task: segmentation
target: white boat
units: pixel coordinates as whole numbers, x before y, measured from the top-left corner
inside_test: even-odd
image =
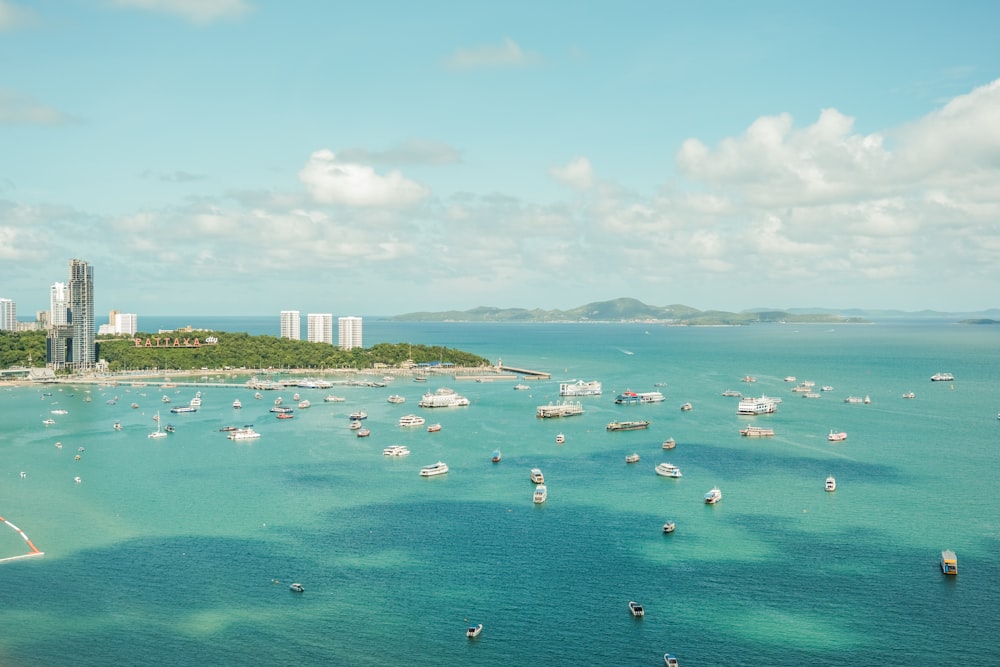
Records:
[[[499,449],[495,449],[491,456],[491,461],[494,463],[498,463],[501,461],[502,457],[501,451]]]
[[[177,414],[198,412],[198,407],[189,405],[187,406],[180,406],[171,408],[170,412]]]
[[[855,404],[860,404],[864,403],[864,399],[860,397],[849,396],[844,399],[844,403]]]
[[[443,461],[436,462],[438,463],[422,467],[419,472],[420,476],[426,477],[439,475],[447,473],[449,470],[448,466]]]
[[[821,387],[821,391],[825,392],[834,391],[834,386],[825,385]]]
[[[727,390],[721,393],[722,396],[729,397],[742,397],[742,393],[734,390]]]
[[[481,634],[483,627],[482,623],[471,626],[469,626],[466,631],[466,636],[469,638],[476,638]]]
[[[363,427],[362,426],[361,422],[357,420],[351,420],[350,423],[350,429],[353,430],[359,430]]]
[[[262,400],[263,396],[260,392],[255,392],[254,397],[257,400]]]
[[[238,398],[234,400],[232,405],[233,409],[240,409],[242,408],[242,404],[240,400]]]
[[[544,484],[544,477],[542,471],[538,468],[532,468],[530,472],[530,479],[533,483],[538,484]]]
[[[902,395],[902,398],[907,399],[914,399],[915,397],[915,393],[911,391],[907,392]]]
[[[846,432],[835,432],[832,428],[828,436],[828,441],[835,442],[843,441],[847,439],[847,435]]]
[[[632,616],[637,618],[644,617],[644,610],[643,606],[639,603],[635,601],[630,600],[628,603],[628,607],[630,612]]]
[[[836,490],[836,482],[835,478],[831,475],[826,478],[825,485],[825,491],[832,492]]]
[[[441,431],[442,427],[440,423],[436,423],[434,424],[428,425],[427,430],[429,432],[437,432]]]
[[[741,415],[754,415],[774,413],[776,409],[776,402],[771,398],[762,395],[761,397],[742,397],[738,405],[737,413]]]
[[[289,588],[292,592],[296,592],[300,593],[305,591],[304,587],[299,583],[291,583]]]
[[[685,402],[680,406],[680,410],[683,411],[690,411],[694,408],[690,402]]]
[[[745,428],[740,430],[740,434],[744,437],[770,437],[774,436],[774,430],[770,428],[748,425]]]
[[[663,526],[663,533],[668,534],[674,532],[676,527],[674,521],[667,521]]]
[[[299,401],[300,399],[300,394],[296,392],[296,393],[293,394],[293,400],[295,401]]]
[[[671,437],[663,441],[662,445],[662,449],[667,450],[673,449],[676,447],[676,443],[675,439]]]
[[[954,375],[949,372],[939,372],[931,376],[931,381],[954,381]]]
[[[356,436],[360,438],[361,437],[367,437],[371,435],[371,431],[367,428],[359,428],[361,429],[357,429]]]
[[[426,420],[422,417],[412,414],[403,416],[399,420],[398,425],[402,427],[412,427],[424,425]]]
[[[195,397],[190,400],[189,405],[196,408],[201,407],[202,401],[200,392],[198,392]]]
[[[674,655],[669,653],[664,653],[664,659],[665,667],[679,667],[679,663],[677,659]]]
[[[602,383],[599,381],[589,381],[577,380],[579,381],[560,383],[559,396],[572,396],[570,397],[600,395],[602,392]]]
[[[260,438],[260,433],[256,432],[252,427],[246,426],[247,427],[238,428],[228,433],[227,438],[231,440],[248,440]]]
[[[666,462],[664,462],[655,466],[655,471],[657,475],[666,477],[677,478],[683,477],[680,470],[677,466]]]
[[[810,391],[803,394],[803,398],[812,399],[817,399],[821,397],[820,393]]]
[[[388,402],[394,404],[400,404],[405,402],[405,398],[399,395],[390,395],[387,399]]]
[[[555,418],[581,415],[584,411],[581,403],[577,402],[567,402],[563,402],[551,403],[546,406],[537,406],[535,415],[539,418]]]
[[[161,399],[162,404],[163,403],[168,404],[172,401],[171,400],[167,395],[163,395]]]
[[[400,457],[407,456],[410,454],[410,450],[406,446],[400,445],[392,445],[383,449],[383,456]]]
[[[156,439],[165,437],[169,434],[162,430],[160,423],[159,416],[159,412],[157,412],[156,417],[157,426],[157,430],[149,433],[147,438]]]
[[[48,425],[52,425],[56,423],[54,419],[49,418],[42,421],[43,424]]]
[[[305,409],[311,407],[311,402],[307,399],[303,400],[298,403],[298,408],[303,409]]]
[[[715,504],[719,502],[722,498],[722,491],[717,487],[715,487],[705,494],[704,499],[705,504]]]
[[[358,421],[362,420],[367,419],[367,413],[363,411],[355,411],[348,416],[351,421]]]
[[[958,571],[957,561],[957,557],[954,551],[948,549],[941,552],[940,566],[943,573],[949,575],[957,575]]]
[[[615,398],[614,402],[621,405],[638,404],[647,404],[665,401],[664,395],[659,391],[647,392],[636,392],[627,390]]]
[[[464,407],[470,405],[469,399],[460,395],[448,388],[439,388],[436,392],[424,394],[418,404],[422,408],[433,408]]]
[[[794,376],[786,376],[784,379],[785,382],[796,382],[797,378]]]
[[[560,433],[556,435],[555,441],[557,444],[561,444],[565,443],[566,438],[565,438],[564,434]]]
[[[345,402],[346,398],[333,395],[329,395],[324,398],[324,402]]]
[[[640,459],[640,455],[634,452],[633,453],[625,456],[625,462],[630,464],[638,462]]]
[[[114,430],[122,430],[122,425],[120,421],[116,420],[114,424]]]
[[[526,390],[530,390],[530,386],[522,383],[519,383],[514,385],[513,389],[522,391]]]
[[[547,498],[547,487],[543,484],[539,484],[535,489],[533,493],[533,502],[536,504],[540,504],[545,502]]]

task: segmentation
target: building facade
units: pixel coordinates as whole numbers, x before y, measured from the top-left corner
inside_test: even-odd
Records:
[[[0,298],[0,330],[13,331],[17,331],[16,304],[12,299]]]
[[[67,298],[67,293],[66,284],[61,282],[56,282],[50,286],[50,310],[49,323],[52,325],[65,325],[69,323],[69,306]]]
[[[301,340],[300,329],[300,311],[295,310],[291,311],[281,311],[280,316],[280,337],[296,340]]]
[[[332,314],[308,314],[307,319],[307,340],[311,342],[333,344],[333,318]]]
[[[73,329],[73,364],[80,368],[91,368],[96,360],[93,267],[83,260],[71,259],[69,266],[69,276],[68,288],[70,325]]]
[[[363,347],[362,328],[362,318],[358,317],[349,316],[338,318],[338,344],[340,348],[347,350],[358,347]]]

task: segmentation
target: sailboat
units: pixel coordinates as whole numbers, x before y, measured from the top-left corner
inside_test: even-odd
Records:
[[[148,434],[148,438],[155,439],[165,437],[167,436],[167,432],[163,431],[161,426],[160,419],[159,411],[158,410],[155,418],[157,425],[157,430]]]

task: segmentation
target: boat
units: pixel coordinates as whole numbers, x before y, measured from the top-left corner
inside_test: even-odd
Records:
[[[675,439],[671,437],[663,441],[662,445],[662,449],[667,450],[673,449],[676,447],[676,443]]]
[[[796,382],[797,378],[794,376],[786,376],[784,379],[785,382]]]
[[[515,384],[513,387],[514,390],[524,391],[525,390],[530,390],[530,386],[526,384],[520,383],[519,384]]]
[[[296,392],[296,393],[293,394],[293,400],[295,401],[299,401],[300,399],[300,394]]]
[[[726,389],[721,395],[725,397],[742,397],[742,393],[734,390],[730,390]]]
[[[466,637],[471,638],[476,638],[481,634],[483,627],[482,623],[471,626],[469,626],[466,631]]]
[[[821,387],[821,391],[825,392],[834,391],[834,387],[829,385],[825,385]]]
[[[221,427],[218,431],[225,432],[231,432],[237,430],[237,427],[232,425],[227,425],[229,426]]]
[[[392,445],[383,449],[383,455],[386,456],[398,457],[407,456],[410,454],[410,450],[406,446],[400,445]]]
[[[284,414],[289,414],[293,412],[293,409],[289,407],[277,406],[273,406],[268,410],[273,413]]]
[[[437,432],[441,430],[441,424],[437,423],[428,426],[427,429],[428,432]]]
[[[633,453],[625,456],[625,462],[629,464],[638,462],[640,459],[640,455],[634,451]]]
[[[825,491],[832,492],[836,490],[836,482],[835,478],[831,475],[826,478],[825,485]]]
[[[627,405],[632,404],[647,404],[665,401],[664,395],[660,391],[646,392],[636,392],[627,390],[615,398],[614,403]]]
[[[914,399],[915,397],[915,393],[911,391],[907,392],[902,395],[902,398],[907,399]]]
[[[236,441],[239,440],[247,440],[261,438],[260,433],[256,432],[252,427],[246,426],[230,432],[227,436],[228,439]]]
[[[435,476],[447,473],[449,470],[448,465],[441,461],[436,462],[438,463],[422,467],[419,472],[420,476],[428,477],[431,476]]]
[[[536,504],[540,504],[545,502],[547,498],[547,488],[544,484],[540,484],[535,487],[533,494],[533,502]]]
[[[116,420],[114,424],[114,430],[122,430],[122,425],[120,421],[121,420]]]
[[[233,401],[232,408],[235,409],[240,409],[242,408],[242,404],[240,400],[238,398]]]
[[[672,464],[665,462],[655,465],[655,471],[657,475],[666,477],[677,478],[682,477],[682,473],[678,467]]]
[[[499,449],[497,449],[492,453],[491,460],[493,463],[497,463],[501,461],[502,455]]]
[[[538,406],[536,409],[536,417],[541,418],[556,418],[580,415],[584,412],[581,402],[564,402],[551,403],[546,406]]]
[[[770,428],[760,427],[759,426],[747,425],[745,428],[740,430],[741,436],[748,437],[770,437],[774,436],[774,430]]]
[[[757,381],[756,377],[748,375],[745,375],[741,380],[741,381],[749,383],[754,383]]]
[[[415,376],[413,379],[414,382],[427,382],[428,378],[424,376]]]
[[[161,403],[168,404],[172,401],[171,400],[168,395],[163,395],[161,399]]]
[[[202,406],[201,392],[197,392],[194,398],[190,399],[189,406],[197,408]]]
[[[54,419],[49,418],[42,421],[43,424],[48,425],[53,425],[56,423]]]
[[[349,416],[349,419],[353,421],[358,421],[366,419],[368,415],[363,411],[352,412]]]
[[[936,373],[930,377],[930,380],[935,382],[942,381],[954,381],[954,375],[949,372],[940,372]]]
[[[674,532],[676,527],[674,521],[667,521],[663,526],[663,533],[668,534]]]
[[[426,420],[422,417],[414,414],[410,414],[404,416],[399,419],[398,425],[402,427],[412,427],[424,425]]]
[[[350,429],[353,430],[358,430],[362,428],[361,422],[356,420],[352,420],[350,423]]]
[[[456,393],[451,389],[442,387],[433,393],[425,393],[418,404],[422,408],[436,408],[463,407],[471,405],[469,399]]]
[[[311,402],[307,399],[303,400],[298,403],[298,408],[303,409],[305,409],[311,407]]]
[[[669,653],[665,653],[663,657],[664,659],[665,667],[679,667],[679,663],[677,659],[674,655]]]
[[[871,403],[871,400],[869,395],[866,395],[863,400],[863,403],[866,404],[866,405]]]
[[[275,399],[274,400],[274,406],[278,406],[282,405],[283,401],[283,398],[279,396]]]
[[[940,566],[943,573],[949,575],[957,575],[958,571],[957,561],[957,557],[954,551],[947,549],[941,552]]]
[[[587,381],[580,380],[573,382],[568,382],[560,383],[559,395],[570,397],[600,395],[602,392],[602,383],[599,381]]]
[[[738,405],[737,413],[741,415],[756,415],[774,413],[776,409],[776,402],[771,398],[762,395],[761,397],[742,397]]]
[[[357,429],[357,434],[356,432],[357,437],[366,437],[370,436],[371,432],[370,429],[364,428],[359,428],[361,429]]]
[[[836,432],[833,430],[831,430],[828,436],[828,441],[835,442],[843,441],[847,439],[847,435],[846,432]]]
[[[255,392],[254,397],[257,400],[262,400],[263,396],[260,392]]]
[[[560,433],[556,436],[555,441],[557,444],[561,444],[565,443],[566,438],[565,438],[564,434]]]
[[[197,412],[198,408],[197,407],[188,405],[189,406],[180,406],[171,408],[171,412],[176,414],[189,413]]]
[[[630,612],[632,616],[637,618],[644,617],[644,610],[643,606],[639,603],[635,601],[630,600],[628,603],[628,607]]]
[[[405,402],[405,398],[399,395],[391,395],[387,398],[387,402],[394,404],[400,404]]]
[[[606,426],[606,430],[610,431],[639,430],[649,428],[650,422],[648,421],[641,420],[639,421],[615,421],[611,422]]]
[[[704,498],[705,504],[715,504],[719,502],[722,498],[722,491],[717,487],[715,487],[705,494]]]
[[[286,420],[294,418],[294,415],[290,412],[281,412],[276,415],[277,418],[280,419]]]
[[[329,395],[324,398],[324,402],[345,402],[346,398],[333,395]]]
[[[690,402],[685,402],[680,406],[680,410],[683,411],[690,411],[694,408]]]
[[[173,425],[169,424],[168,423],[165,427],[164,425],[164,430],[169,433],[174,433],[176,429]]]
[[[304,592],[304,587],[299,583],[294,583],[290,584],[289,589],[294,592],[298,592],[299,593]]]
[[[855,404],[861,404],[865,401],[862,397],[849,396],[844,399],[844,403]]]
[[[168,434],[162,430],[159,419],[159,412],[157,412],[156,417],[157,426],[157,430],[149,433],[148,438],[154,439],[166,437]]]
[[[533,483],[538,484],[544,484],[544,477],[542,471],[538,468],[532,468],[530,472],[530,479]]]

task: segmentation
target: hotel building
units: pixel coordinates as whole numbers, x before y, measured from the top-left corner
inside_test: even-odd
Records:
[[[307,314],[307,340],[311,342],[333,344],[333,318],[332,314]]]
[[[50,314],[49,323],[52,325],[65,325],[69,323],[69,307],[67,299],[66,283],[56,282],[50,286]]]
[[[12,299],[0,298],[0,330],[13,331],[17,331],[16,304]]]
[[[46,340],[46,359],[49,364],[56,367],[70,365],[80,369],[86,369],[94,366],[96,358],[95,335],[93,268],[83,260],[73,259],[69,263],[69,279],[66,291],[67,311],[67,322],[63,324],[51,323]]]
[[[280,311],[280,337],[296,340],[301,340],[300,329],[300,311],[294,310],[290,311]]]
[[[347,350],[357,347],[363,347],[362,336],[362,318],[358,317],[349,316],[338,318],[338,343],[340,348]]]

